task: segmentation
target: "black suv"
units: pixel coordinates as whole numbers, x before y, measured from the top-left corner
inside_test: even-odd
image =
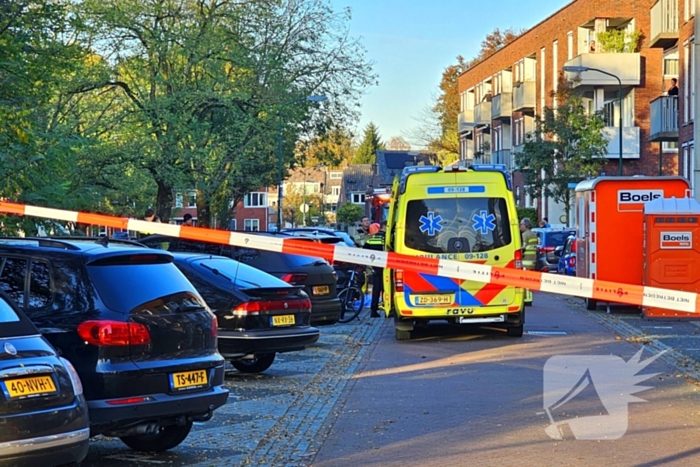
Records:
[[[311,320],[310,325],[334,324],[339,320],[341,309],[336,287],[337,276],[333,268],[325,259],[256,249],[247,247],[239,247],[158,235],[152,235],[138,241],[152,248],[166,249],[172,252],[184,252],[201,253],[224,256],[252,266],[279,278],[292,285],[302,286],[312,302]],[[310,241],[310,251],[316,239],[303,237],[294,237],[285,233],[247,232],[245,234]],[[335,243],[340,240],[331,237]]]
[[[222,387],[224,379],[224,360],[217,350],[217,320],[194,287],[176,267],[171,254],[144,248],[131,242],[114,242],[103,239],[0,238],[0,286],[28,316],[47,339],[78,371],[88,403],[91,435],[102,434],[119,438],[132,449],[147,451],[162,451],[175,447],[186,438],[194,421],[210,420],[213,410],[227,402],[228,390]]]

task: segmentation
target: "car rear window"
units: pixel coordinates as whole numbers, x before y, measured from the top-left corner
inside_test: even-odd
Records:
[[[252,288],[279,287],[289,287],[289,284],[260,270],[233,260],[217,258],[198,260],[193,263],[199,267],[200,272],[207,275],[216,275],[215,270],[226,276],[232,280],[237,288],[245,289]]]
[[[19,321],[19,317],[8,303],[4,300],[0,299],[0,323],[4,323],[17,322]]]
[[[410,201],[407,203],[405,237],[404,242],[407,247],[421,251],[432,253],[484,252],[509,245],[512,241],[506,200],[502,198],[472,197],[459,197],[457,198],[442,198]]]
[[[145,263],[135,264],[116,264],[87,266],[88,273],[106,306],[117,312],[128,313],[140,305],[166,297],[177,296],[184,300],[188,296],[199,296],[192,285],[172,262],[152,264]],[[184,295],[180,292],[189,292]]]
[[[566,241],[571,234],[572,236],[572,232],[566,231],[560,232],[550,232],[545,235],[545,246],[561,246],[565,245]]]

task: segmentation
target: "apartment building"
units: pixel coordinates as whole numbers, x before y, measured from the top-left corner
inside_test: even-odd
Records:
[[[624,175],[679,174],[679,137],[661,124],[669,125],[673,118],[669,113],[675,108],[683,112],[682,95],[669,98],[665,95],[673,77],[680,81],[679,89],[694,88],[692,76],[684,76],[683,60],[673,50],[671,33],[658,24],[659,20],[669,21],[666,9],[652,20],[661,3],[671,10],[672,1],[656,0],[620,1],[574,0],[530,29],[511,43],[463,73],[459,78],[460,112],[458,119],[461,158],[484,163],[504,163],[514,170],[515,199],[519,206],[538,207],[541,216],[549,218],[551,223],[565,223],[568,214],[549,199],[530,199],[514,164],[514,154],[522,150],[526,135],[534,130],[535,117],[542,114],[545,107],[556,108],[556,99],[552,96],[564,67],[578,67],[579,72],[565,72],[567,79],[578,78],[573,86],[581,93],[590,112],[603,110],[606,122],[605,133],[608,138],[607,161],[602,171],[605,175],[617,175],[621,155]],[[618,93],[622,91],[622,108]],[[696,0],[675,0],[688,3]],[[622,155],[619,149],[622,134]],[[662,114],[668,118],[661,123]]]

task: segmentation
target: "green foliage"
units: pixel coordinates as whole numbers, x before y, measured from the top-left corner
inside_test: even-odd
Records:
[[[534,224],[532,225],[537,225],[538,219],[538,214],[536,208],[524,207],[516,207],[518,219],[519,223],[522,219],[527,218]]]
[[[358,205],[348,202],[343,205],[338,207],[336,214],[337,222],[345,224],[351,224],[360,220],[364,214],[364,210],[362,206]]]
[[[622,29],[609,29],[596,35],[597,41],[601,48],[602,52],[610,53],[637,52],[642,35],[640,31],[636,30],[629,33]]]
[[[522,152],[516,154],[515,162],[524,177],[524,181],[530,195],[534,197],[544,196],[553,198],[555,202],[564,203],[566,213],[569,209],[571,192],[567,185],[598,175],[605,161],[604,157],[608,141],[602,132],[605,125],[601,113],[588,115],[580,95],[574,93],[569,82],[560,74],[557,95],[558,106],[556,110],[545,106],[543,117],[537,117],[534,134],[528,134]]]
[[[377,150],[384,149],[384,145],[381,141],[378,128],[373,122],[370,122],[364,130],[364,136],[363,140],[356,151],[352,161],[353,164],[372,164],[376,163]]]

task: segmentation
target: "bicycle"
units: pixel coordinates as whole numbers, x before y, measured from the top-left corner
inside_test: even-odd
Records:
[[[341,303],[341,313],[339,323],[347,323],[358,317],[364,306],[364,301],[365,297],[358,279],[359,274],[364,274],[364,266],[353,266],[348,272],[348,278],[338,295]]]

